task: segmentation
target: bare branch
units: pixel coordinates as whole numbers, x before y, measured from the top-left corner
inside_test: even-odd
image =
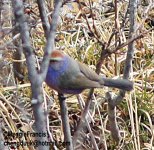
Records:
[[[14,5],[14,10],[15,18],[19,25],[21,37],[23,45],[24,53],[26,58],[26,62],[28,67],[29,74],[29,78],[33,83],[32,78],[35,78],[37,73],[35,66],[35,61],[32,48],[31,47],[29,33],[28,27],[25,16],[24,15],[23,9],[23,5],[21,1],[17,0],[13,1],[12,0],[13,7]]]
[[[45,79],[47,71],[47,70],[49,63],[50,53],[51,55],[52,50],[54,50],[54,41],[56,29],[58,22],[59,12],[61,11],[59,11],[62,4],[62,0],[56,0],[55,2],[55,6],[54,11],[52,17],[52,23],[50,29],[50,31],[48,35],[47,42],[45,49],[44,55],[40,70],[40,73],[43,79]]]
[[[110,93],[107,93],[106,97],[108,101],[108,111],[110,126],[112,125],[112,128],[110,128],[112,136],[117,142],[120,140],[120,136],[119,131],[116,120],[116,116],[115,112],[116,106],[117,105],[121,102],[125,95],[126,91],[124,90],[120,90],[118,95],[114,97],[112,97]],[[134,47],[134,40],[133,40],[128,44],[128,48],[127,55],[125,63],[124,72],[123,78],[125,79],[129,79],[131,68],[132,70],[132,61],[134,53],[135,48]],[[130,28],[129,37],[131,40],[135,32],[136,18],[135,19],[137,6],[137,1],[133,0],[130,0]]]
[[[112,93],[108,92],[107,94],[106,92],[106,97],[108,101],[108,119],[109,121],[111,134],[113,139],[118,143],[119,142],[121,137],[120,136],[119,128],[117,123],[116,116],[116,107],[112,107],[112,100],[113,98]]]
[[[42,25],[45,33],[46,39],[48,37],[49,29],[50,31],[50,26],[48,18],[46,11],[45,1],[43,0],[37,0],[38,5],[41,19],[42,21]]]
[[[89,117],[89,119],[85,118],[85,122],[91,137],[91,141],[95,150],[98,150],[98,146],[96,142],[95,137],[93,133],[89,122],[91,122],[91,120],[93,120],[91,115],[89,111],[88,113]],[[84,101],[81,95],[79,95],[81,94],[77,95],[77,97],[81,110],[82,110],[85,108],[82,106],[85,106]],[[79,141],[84,140],[82,137],[83,136],[80,137],[81,140]],[[78,130],[81,132],[80,130],[83,130],[81,129]],[[83,102],[83,105],[82,104]]]
[[[124,79],[128,79],[130,76],[130,72],[132,68],[132,62],[135,49],[134,44],[134,40],[133,40],[128,44],[128,48],[125,64],[124,69],[124,73],[123,77]],[[135,32],[136,34],[136,28],[135,30],[136,25],[136,21],[137,5],[137,0],[130,0],[130,26],[129,35],[129,39],[132,39],[134,34]],[[117,95],[115,102],[116,101],[115,105],[119,104],[125,95],[125,91],[124,90],[120,90],[119,93],[118,97]]]
[[[46,125],[44,113],[42,107],[42,91],[41,86],[43,81],[44,81],[46,74],[49,61],[49,56],[53,48],[54,42],[55,33],[56,29],[58,14],[60,13],[57,13],[61,5],[61,2],[57,1],[56,0],[55,8],[55,12],[53,15],[53,20],[49,34],[49,36],[45,52],[45,57],[46,57],[44,61],[45,65],[42,66],[41,70],[43,75],[39,75],[35,67],[35,60],[33,51],[31,47],[29,33],[28,26],[26,22],[25,15],[24,17],[23,5],[22,1],[18,0],[12,1],[12,3],[14,8],[14,12],[16,21],[19,25],[20,33],[22,41],[24,54],[25,54],[29,77],[31,83],[32,93],[32,102],[34,115],[36,123],[36,130],[38,133],[42,133],[42,132],[46,133]],[[38,137],[37,141],[43,142],[48,141],[47,136],[45,137]],[[43,150],[49,149],[49,147],[47,146],[43,146],[43,144],[40,144],[38,148],[38,149]]]
[[[65,99],[66,100],[63,94],[60,94],[58,95],[59,99],[61,114],[62,123],[64,135],[64,140],[66,147],[67,150],[73,150],[73,147],[71,135],[69,121],[67,107],[66,103]]]
[[[153,28],[149,29],[149,30],[138,35],[134,34],[125,42],[119,45],[115,48],[110,48],[113,46],[111,46],[107,48],[109,53],[111,54],[116,52],[118,50],[132,43],[133,42],[146,36],[146,34],[147,34],[153,30],[154,30],[154,28]]]

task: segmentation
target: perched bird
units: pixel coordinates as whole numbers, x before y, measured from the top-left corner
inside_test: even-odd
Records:
[[[82,92],[83,90],[93,88],[103,88],[103,86],[105,86],[117,88],[129,91],[133,89],[133,82],[123,79],[112,79],[104,78],[101,76],[97,74],[86,65],[82,63],[75,60],[74,59],[58,50],[54,50],[51,55],[50,60],[50,61],[47,73],[46,80],[47,85],[60,93],[65,94],[78,94]]]

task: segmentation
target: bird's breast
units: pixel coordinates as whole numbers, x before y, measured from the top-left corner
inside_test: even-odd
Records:
[[[47,85],[56,90],[58,90],[59,80],[59,78],[60,74],[52,68],[49,67],[47,73],[46,80],[45,80],[47,84]]]
[[[45,80],[48,86],[49,86],[55,90],[61,93],[72,94],[77,94],[81,93],[84,89],[79,87],[76,87],[74,81],[78,73],[80,73],[80,71],[78,65],[75,61],[71,59],[66,57],[62,62],[53,62],[49,65],[47,73],[46,80]],[[77,82],[76,84],[78,84]]]
[[[65,61],[61,62],[54,62],[50,63],[48,69],[46,77],[46,80],[45,80],[48,86],[49,86],[54,89],[58,91],[60,90],[61,79],[63,75],[67,70],[68,66],[68,63]]]

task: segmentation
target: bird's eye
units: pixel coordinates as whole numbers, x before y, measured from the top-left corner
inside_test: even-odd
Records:
[[[50,60],[50,63],[54,63],[58,61],[56,60]]]

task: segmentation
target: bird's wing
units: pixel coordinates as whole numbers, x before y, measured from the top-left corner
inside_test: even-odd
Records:
[[[100,81],[100,76],[91,69],[86,65],[80,62],[78,62],[78,63],[81,73],[85,74],[83,75],[86,76],[89,80],[96,81]]]
[[[81,74],[78,75],[73,78],[75,79],[70,80],[70,85],[68,80],[67,87],[69,89],[79,89],[94,88],[99,88],[102,86],[98,83],[100,82],[94,81],[93,81],[89,79],[81,73]]]

